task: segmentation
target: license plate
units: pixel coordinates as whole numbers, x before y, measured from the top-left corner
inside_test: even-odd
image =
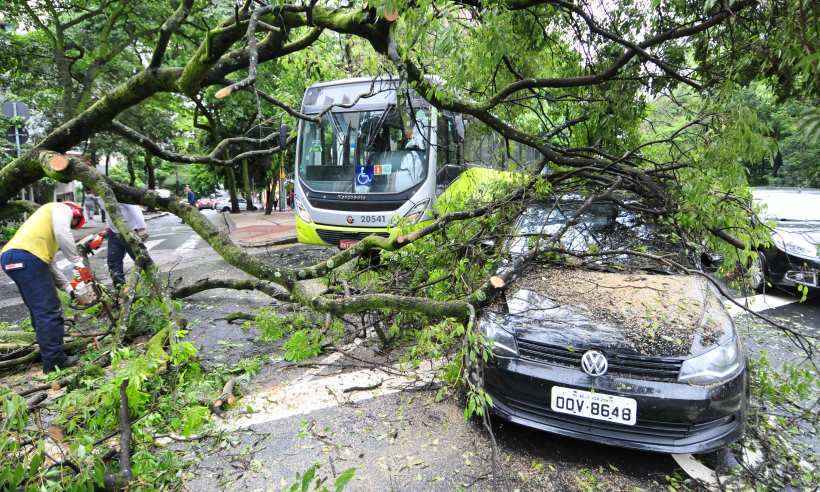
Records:
[[[551,409],[556,412],[579,416],[587,418],[612,422],[627,425],[636,425],[637,403],[635,399],[557,386],[553,386],[551,392]]]
[[[341,239],[339,244],[339,248],[343,250],[347,249],[353,246],[358,242],[357,240],[343,239]]]

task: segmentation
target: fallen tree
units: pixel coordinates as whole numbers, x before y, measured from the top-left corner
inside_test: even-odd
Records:
[[[119,414],[120,472],[107,475],[113,488],[133,480],[128,442],[136,416],[148,414],[147,395],[168,401],[196,354],[183,338],[187,325],[173,302],[210,289],[257,290],[275,301],[329,315],[312,331],[311,340],[320,345],[336,319],[348,321],[352,314],[367,314],[396,323],[398,334],[376,327],[382,344],[424,333],[431,323],[452,323],[452,339],[438,332],[433,344],[448,353],[454,365],[487,357],[487,347],[473,324],[477,309],[493,301],[528,260],[547,253],[566,255],[560,248],[535,249],[528,258],[500,274],[495,270],[505,259],[504,244],[519,213],[532,201],[575,194],[586,197],[584,206],[544,242],[556,246],[571,225],[597,200],[610,200],[663,226],[694,258],[706,247],[723,252],[744,267],[768,234],[750,220],[743,171],[733,153],[754,159],[761,149],[748,145],[749,124],[731,105],[691,108],[674,104],[686,118],[670,118],[651,140],[641,138],[647,92],[673,100],[701,92],[721,99],[719,74],[729,72],[739,43],[756,43],[762,20],[791,12],[750,0],[696,6],[669,4],[668,11],[622,8],[642,29],[635,29],[599,15],[593,7],[563,1],[451,2],[446,8],[407,2],[399,16],[378,1],[337,8],[333,2],[269,5],[247,0],[217,22],[216,13],[185,0],[169,5],[152,1],[149,19],[162,21],[138,33],[141,53],[151,51],[150,62],[131,65],[127,76],[99,72],[85,81],[79,95],[64,98],[64,116],[44,138],[0,169],[0,218],[31,210],[31,204],[15,199],[20,190],[46,177],[63,182],[79,181],[103,199],[117,229],[137,256],[138,273],[130,277],[118,310],[90,349],[94,359],[57,382],[67,411],[61,417],[66,427],[114,430],[112,415]],[[307,116],[268,92],[266,66],[282,70],[287,57],[317,49],[326,31],[358,40],[384,71],[400,79],[398,108],[403,118],[411,117],[406,102],[411,89],[437,109],[469,115],[503,141],[501,161],[509,162],[511,142],[532,148],[540,157],[526,166],[507,165],[521,178],[488,191],[482,199],[466,200],[423,226],[386,238],[373,235],[312,265],[289,268],[243,250],[196,209],[177,199],[117,182],[66,152],[103,133],[121,137],[147,154],[180,165],[201,163],[219,167],[280,152],[295,143],[292,135],[279,145],[279,134],[226,136],[211,126],[212,147],[194,155],[176,151],[170,142],[158,142],[122,122],[121,114],[165,93],[199,109],[204,99],[229,106],[240,98],[252,98],[255,107],[248,118],[260,127],[272,120],[319,121],[325,113]],[[248,275],[246,280],[201,279],[186,286],[165,286],[144,243],[124,226],[117,204],[135,203],[178,216],[228,263]],[[59,40],[87,21],[86,37],[100,15],[115,32],[122,17],[148,15],[124,2],[108,1],[80,16],[51,11],[59,30],[50,38],[60,66],[72,81],[72,66],[87,54]],[[12,433],[10,456],[40,461],[27,415],[20,410]],[[196,399],[218,412],[233,401],[236,379],[221,374],[208,383],[216,393]],[[0,361],[0,367],[22,366],[37,359],[27,335],[9,336],[11,359]],[[40,385],[5,393],[10,402],[33,394],[25,409],[49,404]],[[137,317],[150,312],[149,340],[131,348]],[[53,464],[74,470],[67,482],[95,482],[91,473],[52,459]],[[85,451],[88,462],[109,464],[113,456],[95,449],[99,443]],[[478,413],[486,415],[480,387],[467,383]],[[653,258],[657,263],[687,273],[702,273],[699,269]],[[374,273],[368,258],[380,256],[384,271]],[[94,57],[117,57],[123,51],[112,49]],[[78,338],[72,348],[89,347],[88,339]],[[752,32],[737,39],[737,24]],[[453,37],[472,43],[460,48]],[[109,83],[93,85],[98,74]],[[455,371],[465,382],[464,365]],[[47,481],[46,470],[36,480]],[[700,49],[686,51],[690,42]]]

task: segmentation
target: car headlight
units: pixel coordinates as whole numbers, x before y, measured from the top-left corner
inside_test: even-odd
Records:
[[[300,200],[296,199],[295,202],[295,206],[298,216],[304,221],[308,223],[312,223],[312,219],[307,209],[303,205]]]
[[[809,259],[818,259],[819,255],[818,246],[811,243],[801,236],[797,234],[780,231],[776,231],[772,237],[774,245],[779,249],[788,254]]]
[[[741,351],[738,338],[734,337],[726,343],[720,345],[698,356],[685,360],[682,365],[679,376],[679,381],[697,385],[710,385],[720,383],[727,380],[735,375],[741,366]]]
[[[491,344],[491,349],[494,355],[502,357],[512,357],[518,355],[516,342],[514,336],[509,332],[503,328],[495,321],[493,316],[488,316],[481,322],[481,327],[485,336]]]
[[[426,212],[427,206],[431,200],[425,199],[415,204],[404,216],[404,217],[410,224],[414,224],[421,220]]]

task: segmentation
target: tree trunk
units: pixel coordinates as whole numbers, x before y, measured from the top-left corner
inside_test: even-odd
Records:
[[[782,154],[780,149],[778,148],[773,160],[772,171],[772,176],[777,177],[780,170],[783,164],[783,159]]]
[[[265,189],[265,215],[271,215],[273,207],[273,200],[274,199],[272,192],[273,187],[273,183],[269,183]]]
[[[156,190],[156,181],[155,170],[152,161],[153,157],[150,153],[146,151],[144,155],[144,162],[146,174],[147,184],[149,190]],[[156,209],[150,206],[146,209],[150,212],[152,212]]]
[[[109,170],[110,158],[111,154],[109,153],[107,153],[105,159],[105,176],[109,176]]]
[[[242,180],[243,189],[246,201],[246,210],[251,211],[257,210],[253,204],[252,195],[252,191],[250,182],[249,171],[249,167],[247,159],[243,159],[241,164]]]
[[[238,213],[240,212],[238,204],[236,179],[235,172],[232,166],[228,166],[226,169],[226,178],[228,190],[229,190],[231,206],[231,213]]]
[[[147,178],[147,186],[149,190],[156,190],[156,182],[155,169],[152,163],[152,159],[153,157],[150,153],[146,152],[144,157],[145,167]]]
[[[134,168],[132,156],[128,155],[126,158],[127,169],[129,176],[129,186],[135,186],[136,176]]]

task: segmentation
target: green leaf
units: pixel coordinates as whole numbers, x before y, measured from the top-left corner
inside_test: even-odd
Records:
[[[338,492],[342,491],[353,478],[356,470],[355,468],[349,468],[344,471],[335,479],[334,484],[334,491]]]
[[[308,468],[305,472],[301,480],[301,492],[308,492],[309,490],[310,484],[314,477],[319,464],[315,464]]]

